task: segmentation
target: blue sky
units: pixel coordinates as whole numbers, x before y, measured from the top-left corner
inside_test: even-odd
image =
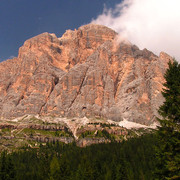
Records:
[[[104,6],[105,4],[107,8],[114,8],[116,4],[120,3],[122,0],[0,0],[0,62],[13,56],[17,56],[19,47],[23,45],[24,41],[32,37],[41,33],[46,32],[55,33],[59,37],[68,29],[76,29],[81,25],[89,23],[92,19],[96,17],[103,12]]]

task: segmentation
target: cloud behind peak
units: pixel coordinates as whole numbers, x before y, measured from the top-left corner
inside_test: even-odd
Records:
[[[173,56],[180,61],[180,13],[179,9],[180,5],[180,0],[124,0],[124,1],[116,5],[114,9],[107,9],[105,6],[103,13],[99,15],[96,19],[93,19],[91,23],[100,24],[107,26],[113,29],[117,32],[123,37],[127,39],[131,42],[137,45],[141,48],[147,48],[157,54],[164,51]]]

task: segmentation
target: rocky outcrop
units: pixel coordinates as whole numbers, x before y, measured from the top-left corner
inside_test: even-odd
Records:
[[[148,125],[152,123],[157,115],[157,109],[163,101],[161,93],[164,80],[163,75],[167,67],[167,63],[172,58],[165,53],[161,53],[159,57],[146,49],[141,50],[136,46],[129,43],[122,42],[118,42],[117,33],[107,27],[98,25],[85,25],[74,31],[68,30],[61,38],[57,38],[55,34],[43,33],[26,41],[19,51],[19,57],[0,63],[0,114],[1,118],[13,118],[21,116],[25,114],[33,114],[57,116],[102,117],[118,121],[124,118],[130,121],[137,122]]]
[[[46,125],[34,124],[30,123],[22,124],[18,124],[0,123],[0,129],[6,129],[4,128],[11,129],[26,129],[24,128],[39,130],[54,131],[65,131],[63,130],[67,129],[67,127],[55,125]]]
[[[103,138],[85,138],[81,139],[76,142],[77,146],[82,147],[91,146],[89,145],[95,144],[108,143],[112,142],[110,140]]]

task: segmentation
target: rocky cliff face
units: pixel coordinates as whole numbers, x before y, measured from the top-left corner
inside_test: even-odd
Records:
[[[167,67],[167,63],[172,58],[165,53],[161,53],[159,57],[146,49],[141,50],[136,46],[129,43],[122,42],[118,42],[117,33],[107,27],[98,25],[85,25],[74,31],[68,30],[61,38],[57,38],[55,34],[43,33],[26,41],[19,51],[19,57],[0,63],[0,114],[1,118],[7,118],[11,119],[17,117],[27,114],[38,114],[44,116],[57,116],[102,117],[118,121],[124,118],[130,121],[146,124],[151,124],[157,115],[157,109],[163,101],[161,93],[164,80],[163,75]]]

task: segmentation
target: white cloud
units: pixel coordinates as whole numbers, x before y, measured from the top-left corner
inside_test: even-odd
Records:
[[[116,5],[115,9],[108,9],[104,8],[104,12],[91,22],[92,23],[101,24],[109,27],[113,29],[120,34],[120,36],[127,38],[132,43],[137,45],[141,48],[146,48],[152,51],[156,54],[158,54],[162,51],[166,52],[180,61],[180,0],[125,0],[121,3]]]

